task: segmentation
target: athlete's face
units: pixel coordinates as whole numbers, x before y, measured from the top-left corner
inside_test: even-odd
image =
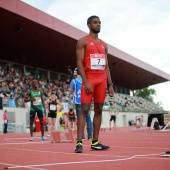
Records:
[[[38,81],[36,80],[35,79],[32,83],[32,85],[34,88],[38,88]]]
[[[98,34],[100,31],[101,27],[101,23],[100,18],[93,18],[91,23],[89,24],[88,25],[89,28],[93,33]]]
[[[51,98],[54,99],[56,98],[56,95],[55,94],[51,94]]]

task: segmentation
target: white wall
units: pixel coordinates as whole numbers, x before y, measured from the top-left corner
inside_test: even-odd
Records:
[[[2,128],[3,120],[3,114],[4,110],[7,110],[9,112],[13,112],[14,116],[13,117],[15,118],[15,122],[13,123],[16,123],[16,131],[21,132],[21,131],[25,132],[26,128],[26,112],[27,112],[25,108],[16,108],[8,107],[4,107],[3,110],[0,110],[0,125]],[[22,128],[21,130],[21,126],[22,124]]]
[[[137,115],[142,117],[143,124],[144,122],[146,126],[147,125],[148,115],[148,113],[139,113],[123,112],[119,112],[118,116],[117,114],[117,120],[116,118],[117,123],[117,127],[129,126],[129,120],[134,120],[135,122],[135,118]],[[102,122],[101,127],[104,128],[108,128],[109,126],[110,115],[109,114],[107,111],[103,111],[102,116]],[[92,110],[91,115],[92,121],[93,119],[94,113]]]

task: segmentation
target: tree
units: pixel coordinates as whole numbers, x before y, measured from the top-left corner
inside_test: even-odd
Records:
[[[155,89],[150,89],[147,87],[142,89],[136,90],[134,91],[133,94],[135,96],[141,97],[151,102],[153,102],[153,96],[157,95],[156,94],[156,93]]]

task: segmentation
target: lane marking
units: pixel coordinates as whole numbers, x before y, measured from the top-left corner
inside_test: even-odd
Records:
[[[33,152],[45,153],[54,154],[64,154],[75,155],[75,153],[73,152],[59,152],[51,151],[37,150],[27,149],[13,148],[4,147],[0,147],[0,148],[12,150],[24,151]],[[93,156],[97,157],[95,156],[100,157],[122,157],[120,158],[125,157],[127,157],[127,154],[126,156],[124,155],[109,155],[111,154],[107,155],[97,154],[98,155],[94,154],[91,154],[81,153],[82,156]],[[150,155],[150,154],[144,154],[147,155],[151,156]],[[165,150],[167,149],[163,149],[161,150]],[[166,152],[161,152],[164,153]],[[151,154],[152,155],[153,155],[155,154]]]
[[[10,169],[15,168],[20,166],[21,165],[17,165],[6,163],[0,162],[1,165],[4,165],[4,168],[0,168],[1,169]],[[25,167],[29,169],[42,170],[47,170],[49,169],[39,168],[33,167],[27,166],[29,167]],[[10,167],[9,168],[9,166],[10,166]]]
[[[18,166],[12,167],[8,167],[9,169],[20,168],[36,167],[41,166],[41,167],[50,166],[55,166],[64,165],[79,164],[93,163],[97,163],[110,162],[126,161],[129,160],[140,157],[140,158],[144,157],[159,156],[163,153],[159,153],[161,154],[153,154],[139,155],[135,155],[133,156],[120,159],[103,160],[91,161],[85,161],[69,162],[62,162],[47,164],[43,164],[39,165],[41,164],[33,165]]]

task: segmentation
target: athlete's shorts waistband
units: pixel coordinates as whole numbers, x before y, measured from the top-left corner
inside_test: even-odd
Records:
[[[89,70],[84,72],[86,73],[84,74],[106,74],[106,71],[104,70]]]

